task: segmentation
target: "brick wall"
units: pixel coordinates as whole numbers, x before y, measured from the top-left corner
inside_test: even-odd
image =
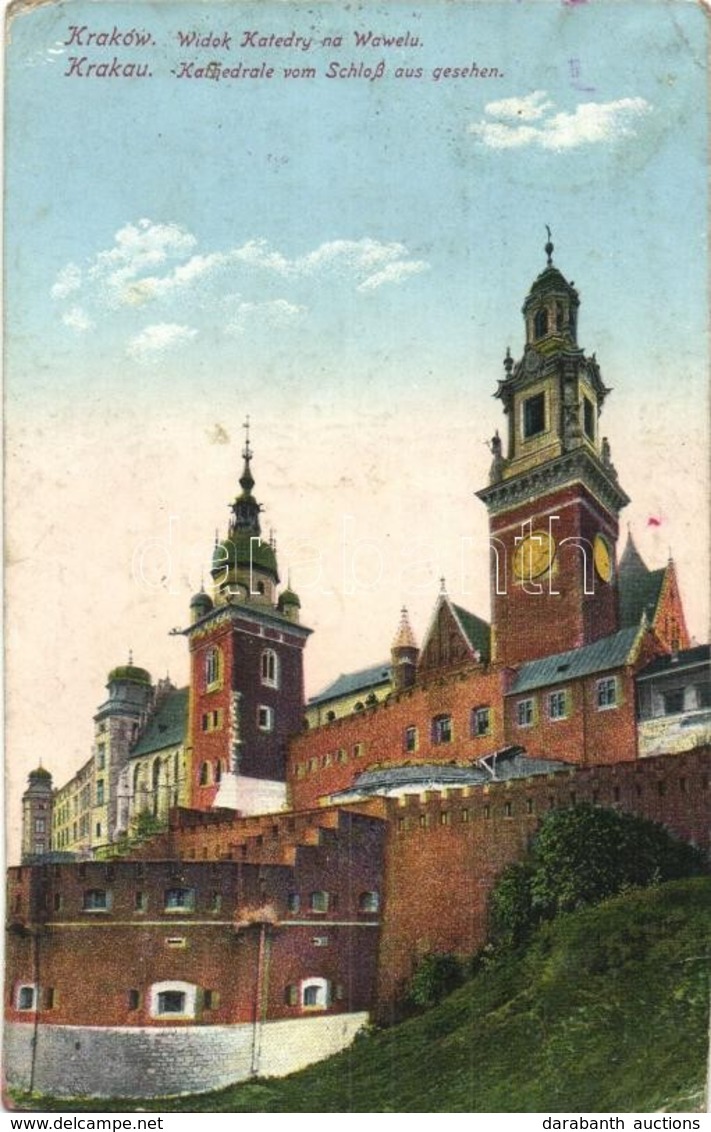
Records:
[[[388,801],[389,829],[386,851],[383,914],[378,972],[378,1012],[385,1019],[421,955],[428,951],[451,951],[468,956],[485,943],[487,898],[498,874],[506,865],[522,857],[544,814],[552,809],[586,801],[639,815],[664,825],[675,835],[711,850],[711,747],[692,752],[612,765],[576,768],[546,776]]]

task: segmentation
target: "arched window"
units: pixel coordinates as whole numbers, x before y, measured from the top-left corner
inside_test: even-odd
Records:
[[[323,1010],[328,1007],[329,991],[329,985],[327,980],[322,978],[310,978],[303,980],[301,986],[301,999],[303,1008],[312,1010],[319,1009]]]
[[[206,688],[209,689],[218,685],[221,679],[222,660],[221,651],[216,645],[207,650],[205,657],[205,680]]]
[[[205,786],[210,784],[210,764],[206,761],[201,764],[199,779],[199,785]]]
[[[272,649],[265,649],[261,655],[261,680],[262,684],[272,687],[278,687],[279,668],[277,653]]]
[[[548,311],[544,308],[537,312],[534,318],[534,333],[536,338],[542,338],[548,331]]]
[[[320,890],[311,893],[310,901],[311,911],[318,913],[327,913],[329,906],[329,894],[325,891]]]
[[[152,1017],[194,1017],[196,1011],[197,989],[195,985],[180,981],[154,983],[149,990],[149,1009]]]
[[[221,782],[222,774],[222,764],[220,760],[218,760],[215,765],[214,772],[214,779],[216,784],[219,784]]]
[[[379,897],[377,892],[373,891],[367,891],[360,894],[359,901],[359,912],[374,913],[379,910]]]

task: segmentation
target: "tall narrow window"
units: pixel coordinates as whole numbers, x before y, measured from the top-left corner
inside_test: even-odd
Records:
[[[545,400],[545,394],[542,392],[528,398],[523,402],[523,430],[524,438],[529,438],[544,432],[546,427]]]
[[[277,653],[272,649],[266,649],[262,652],[261,659],[261,684],[271,687],[278,687],[279,669]]]
[[[534,333],[536,338],[542,338],[548,331],[549,320],[548,311],[544,308],[537,312],[534,319]]]
[[[593,404],[588,397],[583,397],[583,426],[585,434],[590,440],[594,441],[595,437],[595,413]]]
[[[216,645],[207,650],[205,657],[205,683],[208,690],[215,687],[220,683],[221,673],[221,651]]]

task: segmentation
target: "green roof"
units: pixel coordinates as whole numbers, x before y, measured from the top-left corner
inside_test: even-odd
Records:
[[[247,532],[237,532],[231,537],[216,544],[213,554],[212,573],[237,566],[248,568],[252,566],[259,568],[271,573],[276,581],[279,581],[275,551],[272,546],[268,543]]]
[[[320,692],[310,698],[307,704],[312,705],[323,703],[360,692],[364,692],[390,682],[391,678],[391,667],[389,661],[348,674],[342,674]]]
[[[639,626],[621,629],[616,633],[580,648],[524,663],[520,666],[509,694],[518,694],[539,688],[560,684],[569,680],[621,667],[628,662],[639,630]]]
[[[647,613],[648,619],[652,620],[658,604],[666,571],[666,567],[651,571],[644,568],[640,570],[619,570],[620,622],[623,627],[639,626],[643,611]]]
[[[490,655],[490,627],[487,622],[457,605],[451,602],[452,608],[472,648],[481,653],[484,659],[488,659]]]
[[[108,678],[109,683],[116,680],[122,680],[147,685],[151,685],[151,677],[149,672],[142,668],[136,666],[128,665],[118,666],[110,671]]]
[[[131,752],[132,758],[162,750],[182,743],[186,736],[188,713],[188,687],[168,693],[158,706]]]

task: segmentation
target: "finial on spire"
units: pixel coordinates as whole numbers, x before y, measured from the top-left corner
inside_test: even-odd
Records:
[[[243,458],[248,461],[251,459],[253,453],[250,447],[250,438],[249,434],[250,426],[250,418],[248,413],[242,426],[245,431],[245,445],[243,451]]]
[[[392,645],[392,649],[397,649],[401,648],[410,649],[417,649],[417,644],[409,620],[407,607],[403,605],[398,629]]]
[[[547,256],[547,265],[552,266],[552,255],[554,250],[554,246],[552,242],[552,236],[550,226],[545,224],[548,239],[544,249]]]
[[[503,363],[507,376],[510,376],[513,368],[514,363],[511,355],[510,346],[507,346],[505,358]]]
[[[446,594],[446,581],[444,576],[440,576],[440,594]]]
[[[133,665],[133,652],[131,648],[129,649],[128,660],[128,665],[131,666]]]

